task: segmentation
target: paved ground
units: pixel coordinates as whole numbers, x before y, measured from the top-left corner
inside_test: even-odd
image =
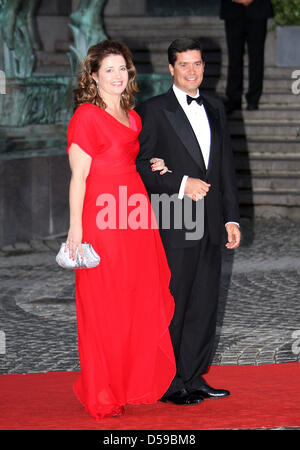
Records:
[[[235,252],[224,250],[223,266],[216,346],[214,364],[254,364],[291,362],[300,361],[300,220],[277,220],[257,219],[254,223],[249,220],[242,221],[243,242],[239,250]],[[0,278],[1,282],[0,303],[0,374],[68,370],[80,370],[77,349],[76,324],[76,314],[74,296],[74,272],[61,269],[55,262],[55,256],[63,237],[33,241],[0,248]]]

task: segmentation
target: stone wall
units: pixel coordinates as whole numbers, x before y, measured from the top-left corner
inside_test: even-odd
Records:
[[[69,167],[68,158],[64,155],[51,155],[30,157],[22,156],[16,159],[0,159],[0,166],[0,246],[32,240],[39,237],[62,233],[68,229],[68,205]]]

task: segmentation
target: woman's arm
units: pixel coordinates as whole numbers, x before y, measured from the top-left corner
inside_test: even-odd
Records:
[[[70,222],[70,226],[66,243],[66,249],[68,249],[71,258],[75,259],[76,255],[76,248],[78,248],[81,255],[82,255],[82,249],[81,245],[82,239],[82,215],[86,186],[86,179],[89,173],[92,158],[86,153],[76,144],[72,143],[69,149],[69,160],[71,171],[71,178],[69,192]]]

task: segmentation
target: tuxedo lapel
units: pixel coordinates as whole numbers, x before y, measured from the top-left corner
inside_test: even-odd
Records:
[[[175,132],[190,155],[193,159],[200,167],[202,171],[206,172],[205,164],[203,158],[199,145],[189,121],[187,117],[176,98],[176,96],[171,88],[166,95],[167,97],[167,106],[164,110],[165,115],[172,126]]]
[[[211,169],[213,165],[217,150],[219,147],[219,141],[221,137],[220,134],[219,121],[219,117],[217,112],[205,98],[203,98],[203,103],[208,119],[210,127],[211,135],[211,139],[209,159],[208,163],[207,172],[208,174]]]

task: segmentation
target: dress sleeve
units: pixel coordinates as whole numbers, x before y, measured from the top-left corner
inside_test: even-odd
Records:
[[[93,112],[87,105],[83,105],[78,107],[71,119],[67,131],[67,146],[66,151],[69,152],[69,149],[72,143],[76,144],[86,153],[93,158],[95,155],[95,149],[96,147],[94,135],[94,127]]]
[[[131,114],[129,115],[130,125],[133,129],[139,133],[141,132],[142,127],[142,123],[141,118],[138,113],[134,110],[131,110]]]

